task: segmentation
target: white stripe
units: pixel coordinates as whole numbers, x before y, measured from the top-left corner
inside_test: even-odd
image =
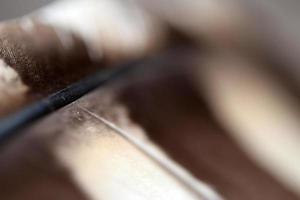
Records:
[[[157,150],[154,146],[147,142],[138,138],[131,134],[125,131],[113,123],[92,112],[85,108],[79,105],[77,105],[79,108],[100,121],[115,131],[125,139],[139,149],[166,171],[173,176],[180,182],[190,191],[194,194],[201,199],[206,200],[222,200],[223,198],[208,185],[200,181],[195,178],[188,172],[173,161],[169,159],[163,154]]]

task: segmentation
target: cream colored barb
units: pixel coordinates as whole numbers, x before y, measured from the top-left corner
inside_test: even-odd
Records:
[[[1,59],[0,60],[0,95],[1,93],[0,100],[0,113],[4,113],[11,108],[8,107],[13,106],[18,106],[24,101],[24,97],[26,93],[28,90],[28,88],[22,81],[15,70],[10,67]]]
[[[83,39],[88,47],[90,55],[94,59],[101,59],[104,55],[112,58],[125,57],[137,57],[145,54],[161,45],[166,31],[164,27],[160,22],[131,0],[62,0],[53,3],[33,14],[32,17],[37,17],[39,21],[53,26],[57,28],[60,37],[65,46],[71,48],[72,44],[71,37],[67,35],[73,32]],[[28,24],[27,20],[24,25]]]
[[[124,199],[128,200],[151,199],[171,199],[182,200],[180,199],[194,200],[198,199],[189,192],[171,176],[167,174],[155,163],[150,160],[147,155],[137,149],[117,134],[116,131],[107,126],[101,121],[94,122],[94,119],[89,119],[84,125],[71,130],[67,130],[55,145],[55,154],[72,175],[75,183],[92,199],[98,200],[100,199],[115,200]],[[80,110],[80,115],[90,115]]]
[[[209,58],[206,62],[202,63],[205,67],[199,69],[197,80],[206,95],[207,100],[219,121],[225,126],[232,135],[241,145],[255,161],[272,174],[279,180],[300,196],[300,150],[299,146],[300,142],[300,115],[299,104],[278,83],[275,79],[265,72],[261,68],[246,60],[236,56],[225,56],[220,55]]]
[[[123,138],[153,161],[172,177],[175,180],[179,181],[183,187],[182,188],[185,192],[189,194],[190,197],[184,197],[189,199],[216,200],[222,200],[223,198],[209,186],[205,183],[195,178],[187,171],[172,160],[168,158],[168,157],[165,153],[146,138],[142,139],[116,125],[116,124],[102,117],[79,105],[78,106],[80,109],[92,116],[113,130],[117,133]],[[171,199],[183,198],[176,195]]]

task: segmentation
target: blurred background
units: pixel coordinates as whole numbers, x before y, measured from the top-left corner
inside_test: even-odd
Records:
[[[41,7],[46,4],[55,1],[53,0],[1,0],[0,7],[0,20],[4,20],[22,16],[31,12]]]

